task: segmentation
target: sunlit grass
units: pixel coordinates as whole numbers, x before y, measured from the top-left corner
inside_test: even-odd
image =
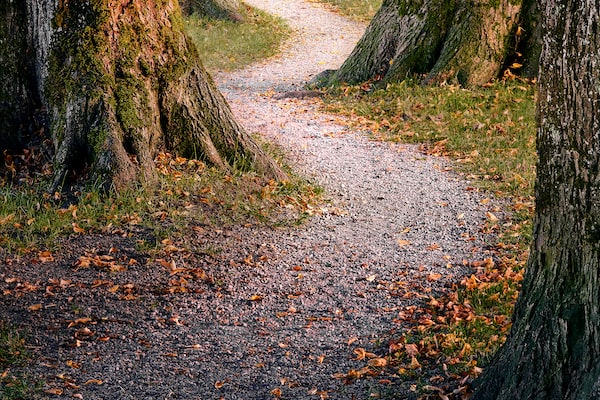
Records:
[[[162,154],[156,162],[159,173],[159,183],[148,188],[133,188],[116,193],[104,193],[92,187],[82,192],[71,195],[47,193],[40,189],[46,186],[43,182],[32,186],[6,186],[0,190],[0,246],[9,251],[45,249],[56,245],[58,237],[94,233],[111,233],[125,231],[137,227],[143,227],[153,230],[158,238],[174,234],[184,234],[190,223],[211,225],[244,224],[296,225],[314,212],[322,192],[320,188],[292,175],[289,181],[279,182],[267,179],[253,172],[229,173],[210,168],[198,161]]]
[[[366,22],[371,20],[382,4],[382,0],[321,0],[321,2],[328,4],[332,6],[343,14],[357,20]]]
[[[258,10],[245,6],[244,21],[240,22],[224,20],[219,20],[200,17],[194,15],[187,18],[186,28],[197,48],[204,65],[210,71],[229,71],[242,68],[254,62],[265,59],[278,53],[283,42],[291,33],[290,29],[278,18]]]

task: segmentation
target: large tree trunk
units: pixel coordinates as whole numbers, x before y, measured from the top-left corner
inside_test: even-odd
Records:
[[[348,83],[354,84],[370,80],[389,82],[400,81],[410,76],[417,75],[426,83],[456,82],[465,85],[483,84],[498,76],[504,68],[516,61],[524,65],[524,71],[529,74],[533,71],[537,74],[537,62],[539,51],[538,41],[536,36],[537,10],[534,0],[501,0],[493,2],[478,0],[459,1],[445,0],[385,0],[352,53],[342,66],[324,82],[325,84]]]
[[[7,31],[2,32],[0,55],[3,69],[9,68],[1,87],[0,96],[15,95],[14,104],[9,101],[9,109],[20,111],[14,115],[26,115],[32,107],[46,107],[49,116],[51,136],[55,147],[54,165],[55,173],[54,186],[58,187],[70,173],[85,174],[87,179],[117,188],[139,181],[151,182],[156,178],[152,160],[159,150],[172,151],[182,156],[199,158],[221,168],[252,167],[278,179],[285,176],[275,163],[266,156],[234,119],[227,104],[201,65],[196,51],[184,32],[180,9],[175,0],[93,0],[84,2],[66,0],[48,1],[26,0],[26,10],[21,1],[10,0],[1,17],[23,29],[13,34],[17,40],[13,46],[6,47]],[[28,32],[27,39],[23,41],[23,31]]]
[[[514,324],[507,341],[479,381],[475,399],[581,399],[600,398],[597,385],[600,374],[600,112],[600,6],[597,1],[549,0],[544,2],[543,19],[543,46],[541,59],[538,122],[538,144],[539,160],[536,191],[536,208],[534,238],[524,284],[513,317]]]

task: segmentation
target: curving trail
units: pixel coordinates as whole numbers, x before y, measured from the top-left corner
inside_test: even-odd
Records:
[[[491,203],[483,205],[476,191],[450,169],[447,160],[424,156],[412,146],[372,142],[363,134],[336,123],[337,117],[319,113],[317,100],[280,98],[278,94],[301,88],[303,83],[324,69],[337,68],[352,49],[365,27],[303,0],[245,0],[255,6],[283,17],[297,31],[280,56],[234,73],[215,76],[241,124],[283,147],[298,171],[323,186],[332,202],[303,226],[288,228],[257,226],[196,227],[184,238],[186,251],[165,248],[172,265],[138,249],[136,239],[153,240],[151,233],[132,226],[130,234],[100,233],[68,237],[53,258],[40,261],[35,254],[0,261],[1,320],[30,328],[30,348],[36,356],[23,369],[37,381],[46,382],[40,398],[61,398],[154,400],[161,399],[209,400],[327,399],[414,398],[406,382],[396,381],[391,385],[376,379],[361,379],[350,385],[333,376],[364,368],[367,360],[357,360],[354,351],[358,348],[384,355],[389,331],[407,329],[398,316],[404,307],[424,302],[435,291],[469,273],[468,261],[481,258],[486,238],[480,231]],[[216,280],[209,286],[200,275],[188,277],[189,290],[173,293],[173,280],[184,279],[173,266],[204,271]],[[83,267],[80,263],[83,254],[108,256],[113,262]]]

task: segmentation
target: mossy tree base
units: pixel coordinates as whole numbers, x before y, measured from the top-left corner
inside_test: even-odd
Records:
[[[337,72],[325,80],[324,84],[357,83],[373,80],[386,82],[399,81],[412,76],[422,77],[424,83],[440,83],[444,82],[459,83],[465,86],[483,84],[498,76],[504,68],[516,61],[522,64],[526,75],[537,74],[537,62],[539,51],[537,32],[537,9],[533,0],[502,0],[494,2],[439,0],[385,0],[353,52]]]
[[[39,88],[41,104],[47,108],[55,151],[54,167],[55,171],[54,188],[58,187],[69,177],[74,175],[117,189],[137,181],[152,182],[157,178],[152,160],[159,151],[171,151],[181,156],[197,158],[223,169],[252,168],[278,179],[285,179],[285,174],[254,142],[234,119],[229,107],[202,66],[195,49],[184,32],[181,12],[175,0],[132,1],[96,0],[77,2],[62,0],[49,9],[38,2],[29,0],[27,4],[26,22],[33,32],[42,32],[26,42],[26,48],[20,50],[36,49],[35,69],[28,78]]]

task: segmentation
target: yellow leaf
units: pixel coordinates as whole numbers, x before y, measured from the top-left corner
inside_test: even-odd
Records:
[[[251,301],[259,301],[263,299],[263,296],[261,295],[253,295],[248,299]]]

